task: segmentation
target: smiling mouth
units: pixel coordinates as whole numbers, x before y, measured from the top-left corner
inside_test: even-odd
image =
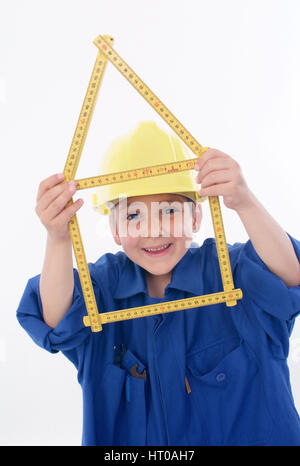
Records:
[[[159,246],[155,248],[142,248],[147,254],[152,255],[161,255],[165,253],[169,250],[172,245],[172,243],[166,243],[166,244]]]

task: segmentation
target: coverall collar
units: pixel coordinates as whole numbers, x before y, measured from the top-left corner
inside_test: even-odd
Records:
[[[121,299],[129,297],[139,293],[143,293],[148,294],[147,286],[145,276],[145,270],[137,264],[127,257],[123,269],[121,270],[118,284],[114,294],[114,298]],[[196,277],[189,272],[192,270],[190,262],[192,258],[194,248],[199,246],[197,243],[193,242],[185,254],[173,269],[171,281],[166,288],[173,288],[195,294],[196,296],[201,294],[201,289],[200,276]]]

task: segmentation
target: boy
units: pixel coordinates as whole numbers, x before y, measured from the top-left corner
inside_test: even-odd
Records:
[[[215,149],[210,149],[196,162],[197,177],[192,179],[190,171],[99,187],[100,202],[94,201],[101,213],[110,213],[110,227],[115,241],[124,251],[103,254],[96,263],[89,266],[99,312],[106,312],[212,293],[222,290],[215,240],[209,237],[201,247],[192,242],[192,233],[199,230],[202,216],[197,183],[201,185],[200,196],[222,196],[225,206],[237,212],[249,236],[249,241],[228,246],[235,287],[243,290],[243,298],[233,307],[227,307],[224,303],[204,308],[186,310],[107,324],[100,333],[93,333],[81,321],[86,313],[77,270],[73,269],[71,244],[67,223],[82,204],[80,200],[66,207],[76,190],[75,182],[62,183],[63,176],[54,175],[40,183],[36,211],[48,232],[45,259],[41,275],[29,279],[17,312],[18,320],[36,343],[53,353],[60,350],[75,365],[83,392],[83,445],[300,445],[300,425],[291,390],[287,362],[289,336],[300,307],[300,242],[286,234],[255,197],[246,184],[239,166],[231,157]],[[113,142],[103,159],[100,173],[109,173],[188,158],[185,146],[175,135],[168,135],[153,122],[141,122],[133,131]],[[157,203],[164,208],[157,211]]]

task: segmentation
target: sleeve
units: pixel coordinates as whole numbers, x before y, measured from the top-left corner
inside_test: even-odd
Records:
[[[277,276],[271,272],[256,252],[250,239],[240,250],[236,272],[236,276],[241,284],[244,293],[254,302],[264,309],[268,313],[281,320],[289,321],[294,319],[300,313],[300,286],[291,287],[287,287],[283,281]],[[287,233],[294,247],[295,252],[300,262],[300,242]]]
[[[273,355],[280,358],[287,358],[289,350],[289,339],[295,322],[295,318],[300,312],[300,286],[291,287],[287,287],[283,281],[277,276],[271,272],[256,252],[250,239],[245,244],[237,243],[229,247],[229,252],[233,266],[233,277],[236,288],[241,288],[243,293],[243,298],[240,303],[240,308],[247,317],[247,329],[244,329],[246,333],[251,332],[250,327],[254,333],[258,331],[257,325],[263,330],[271,347]],[[299,261],[300,261],[300,242],[288,235],[293,245],[294,249]]]
[[[91,327],[84,327],[83,318],[87,313],[78,272],[75,268],[74,271],[74,288],[72,304],[67,312],[55,328],[48,326],[43,319],[42,307],[39,289],[40,274],[28,280],[17,310],[16,316],[20,324],[36,344],[52,353],[63,352],[75,363],[76,355],[70,352],[82,345],[91,334]],[[114,265],[113,254],[104,254],[95,264],[88,263],[88,265],[99,313],[108,311],[111,304],[110,299],[112,284],[117,283],[117,272]]]

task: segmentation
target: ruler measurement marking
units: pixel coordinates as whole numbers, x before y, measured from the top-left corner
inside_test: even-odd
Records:
[[[90,80],[79,117],[67,159],[64,172],[69,180],[74,179],[81,155],[94,109],[99,88],[106,63],[106,60],[101,59],[101,64],[104,66],[99,67],[97,62],[102,54],[99,51]],[[93,94],[93,99],[87,96]],[[93,83],[91,82],[96,80],[97,82]]]
[[[185,310],[226,302],[230,299],[242,299],[242,289],[236,289],[229,292],[222,292],[179,300],[170,301],[160,305],[155,304],[139,307],[122,310],[113,311],[99,314],[99,318],[102,324],[139,318],[164,313],[175,312],[179,310]],[[84,323],[87,327],[90,325],[88,315],[84,319]]]
[[[76,180],[77,184],[77,190],[86,189],[93,187],[116,183],[125,182],[133,176],[137,179],[168,174],[174,172],[178,173],[178,171],[185,171],[193,169],[197,159],[195,158],[188,161],[184,161],[171,162],[167,164],[162,164],[156,165],[149,167],[145,167],[102,175],[103,176],[90,177]],[[171,169],[167,168],[171,166]]]

